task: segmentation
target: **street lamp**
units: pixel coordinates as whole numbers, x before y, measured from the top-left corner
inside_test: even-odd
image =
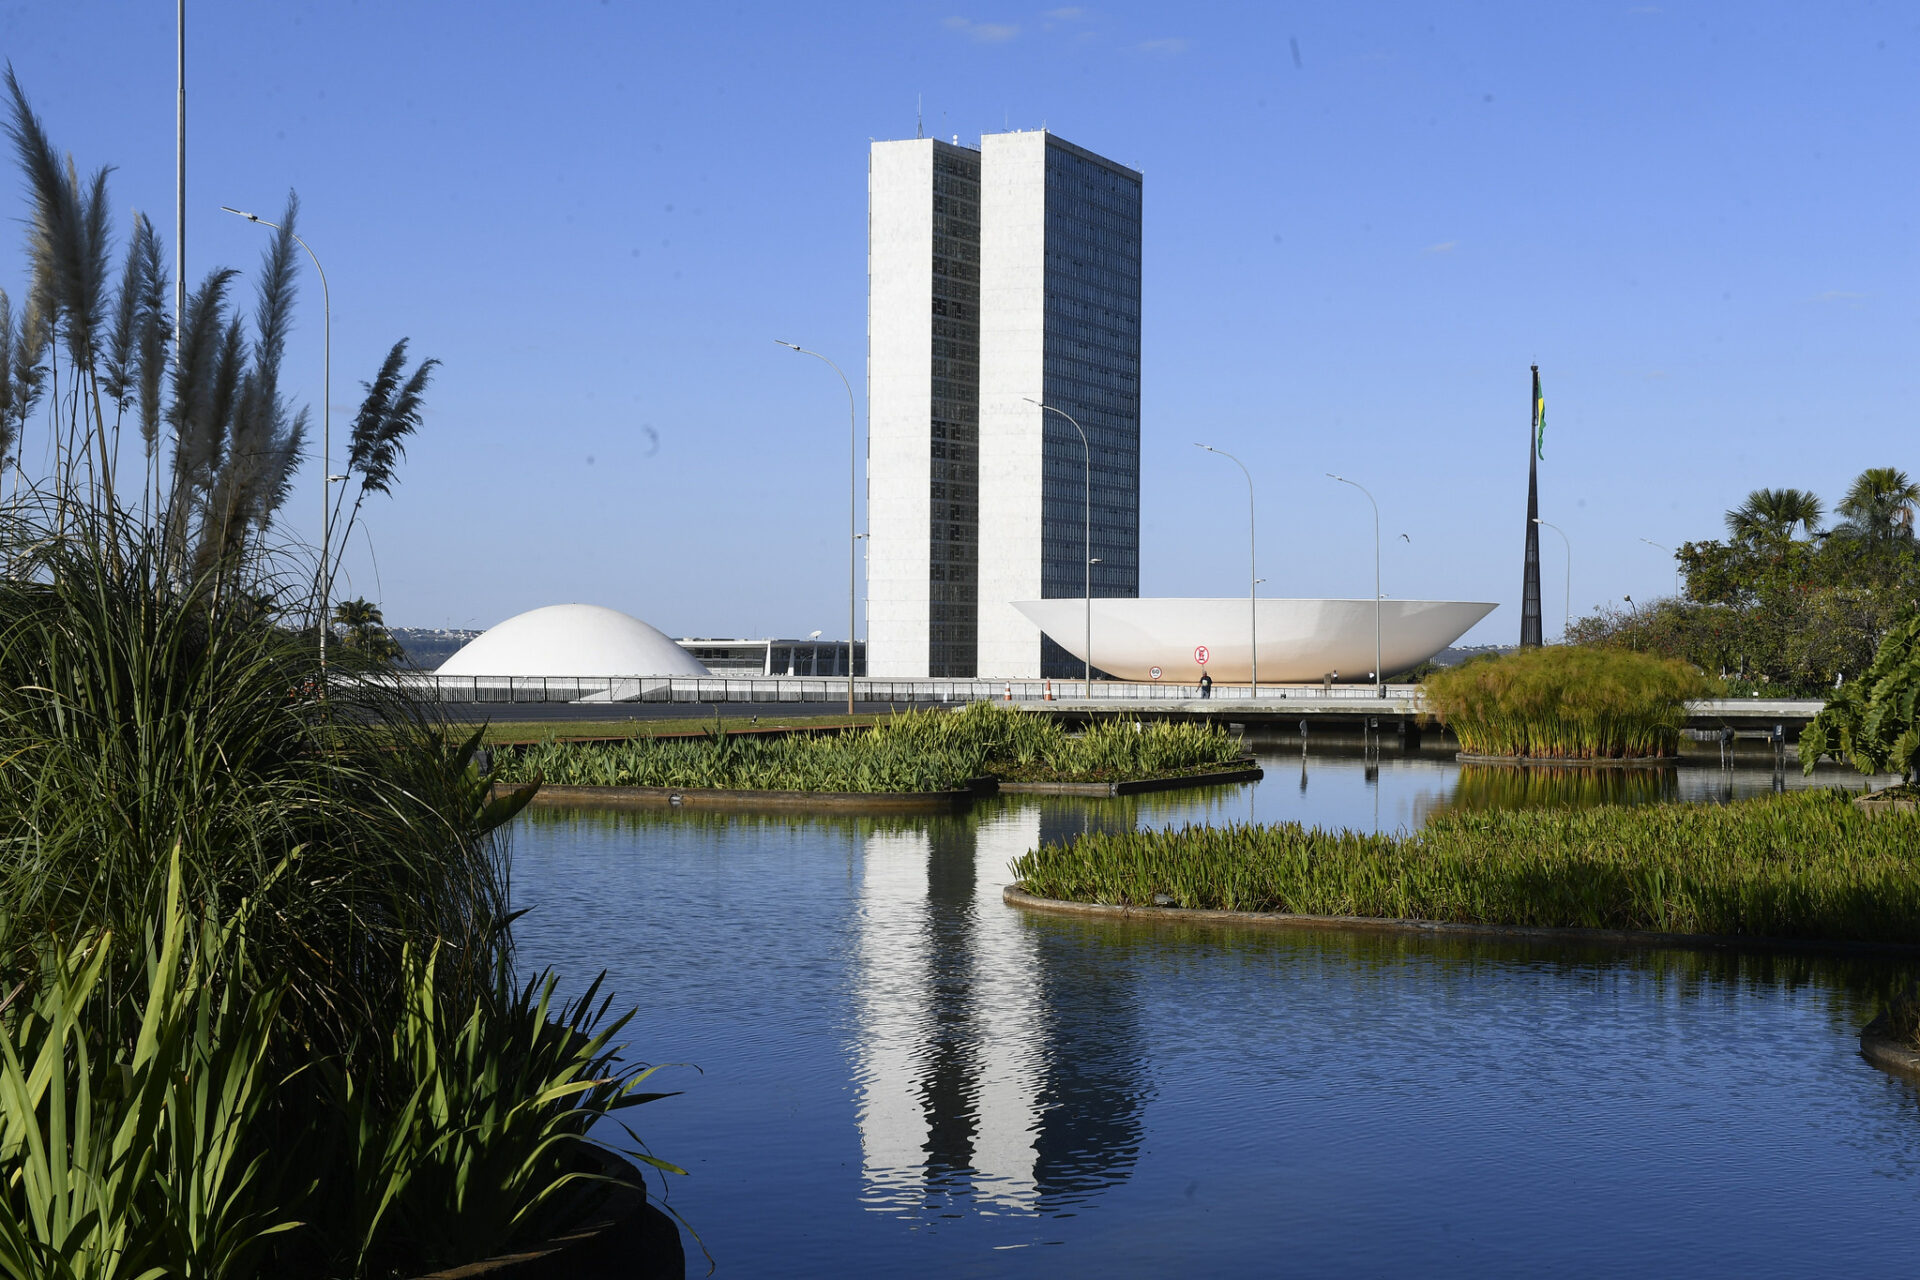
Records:
[[[1197,447],[1228,459],[1240,467],[1248,483],[1249,497],[1250,588],[1249,595],[1249,620],[1251,667],[1250,697],[1257,699],[1258,692],[1257,643],[1257,585],[1262,580],[1257,577],[1256,553],[1254,488],[1250,473],[1241,460],[1231,454],[1200,442],[1195,442]]]
[[[1562,640],[1563,644],[1567,642],[1567,634],[1570,621],[1570,541],[1562,529],[1535,516],[1533,523],[1553,530],[1561,536],[1566,550],[1566,597],[1563,613],[1563,629]]]
[[[1381,667],[1380,613],[1380,538],[1378,505],[1371,492],[1356,482],[1332,473],[1324,473],[1330,478],[1358,489],[1367,497],[1373,508],[1376,557],[1376,575],[1374,597],[1376,660],[1374,671],[1377,696],[1384,698],[1384,673]]]
[[[1067,420],[1082,438],[1085,487],[1083,508],[1084,526],[1084,545],[1083,558],[1085,570],[1084,588],[1085,596],[1084,678],[1087,698],[1091,700],[1091,613],[1090,609],[1091,591],[1091,566],[1096,562],[1091,556],[1091,537],[1090,528],[1091,494],[1090,447],[1086,434],[1074,418],[1063,410],[1030,397],[1023,397],[1027,402],[1035,405],[1045,412],[1054,412]]]
[[[330,294],[324,272],[316,255],[299,234],[290,232],[312,261],[322,285],[324,326],[323,357],[322,473],[324,478],[321,489],[323,516],[319,582],[321,596],[319,620],[319,655],[323,697],[326,683],[330,596],[330,535],[332,515],[330,461],[330,343],[331,339]],[[221,205],[222,210],[259,225],[278,230],[279,226],[252,213]],[[184,112],[184,90],[182,90],[182,112]],[[179,331],[176,325],[176,347]]]
[[[1680,567],[1676,561],[1675,567],[1676,599],[1682,598],[1684,594]],[[1673,549],[1646,538],[1642,537],[1638,539],[1648,545],[1667,553],[1671,556],[1675,555]]]
[[[850,384],[838,365],[823,355],[792,343],[776,339],[776,344],[823,361],[840,377],[849,397],[850,427],[849,590],[848,664],[847,681],[847,708],[849,716],[854,713],[854,647],[856,631],[858,547],[857,519],[858,497],[857,408]]]

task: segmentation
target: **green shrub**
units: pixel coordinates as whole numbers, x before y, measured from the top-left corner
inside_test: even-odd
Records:
[[[345,654],[323,680],[312,638],[281,624],[259,582],[241,591],[238,573],[183,578],[156,535],[125,514],[113,522],[71,505],[53,522],[0,526],[0,1276],[387,1276],[458,1264],[542,1234],[580,1207],[574,1163],[594,1121],[650,1098],[608,1040],[625,1026],[594,993],[556,1007],[553,977],[514,978],[502,824],[517,806],[487,799],[495,778],[472,767],[479,733],[461,738],[405,700],[378,666]]]
[[[1512,654],[1473,661],[1435,673],[1423,685],[1429,709],[1452,731],[1468,754],[1575,760],[1672,755],[1685,722],[1685,702],[1709,692],[1707,679],[1686,663],[1618,649],[1576,646],[1525,649]]]
[[[1893,772],[1910,784],[1920,769],[1920,615],[1888,632],[1865,676],[1837,692],[1802,732],[1798,745],[1804,772],[1811,773],[1820,758],[1828,755],[1851,762],[1862,774]]]

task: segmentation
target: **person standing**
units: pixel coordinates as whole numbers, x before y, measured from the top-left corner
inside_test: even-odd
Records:
[[[1199,683],[1200,689],[1200,698],[1205,699],[1210,699],[1211,689],[1213,682],[1210,674],[1203,670]]]

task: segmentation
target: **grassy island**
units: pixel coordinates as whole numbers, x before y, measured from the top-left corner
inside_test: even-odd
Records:
[[[1225,768],[1237,762],[1243,751],[1237,739],[1213,725],[1101,720],[1075,735],[1050,718],[975,703],[958,712],[914,711],[901,713],[871,727],[833,735],[769,737],[734,735],[719,724],[700,739],[637,738],[623,743],[545,743],[498,749],[497,770],[509,782],[545,781],[556,785],[708,788],[741,790],[894,793],[948,791],[989,776],[1008,780],[1094,782],[1170,777]]]
[[[1041,897],[1142,906],[1165,894],[1178,907],[1542,927],[1567,927],[1890,943],[1920,942],[1920,814],[1863,815],[1842,791],[1768,797],[1721,806],[1663,804],[1616,808],[1442,814],[1415,835],[1372,835],[1287,824],[1090,834],[1023,854],[1010,868],[1022,888]]]

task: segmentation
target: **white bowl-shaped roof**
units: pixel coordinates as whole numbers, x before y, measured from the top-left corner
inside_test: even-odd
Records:
[[[712,673],[660,630],[617,610],[589,604],[561,604],[534,609],[501,622],[461,648],[437,670],[439,675],[462,676],[567,677],[706,676]]]
[[[1375,664],[1376,616],[1381,663],[1389,676],[1413,667],[1442,650],[1492,611],[1493,603],[1394,599],[1371,600],[1260,598],[1254,611],[1247,597],[1227,598],[1093,598],[1063,598],[1013,602],[1013,606],[1077,659],[1085,660],[1090,623],[1093,666],[1123,680],[1152,680],[1155,667],[1169,683],[1194,683],[1204,669],[1220,682],[1247,683],[1252,673],[1250,633],[1256,631],[1261,682],[1315,682],[1335,670],[1342,681],[1364,680]],[[1202,650],[1208,655],[1204,666],[1196,660]]]

